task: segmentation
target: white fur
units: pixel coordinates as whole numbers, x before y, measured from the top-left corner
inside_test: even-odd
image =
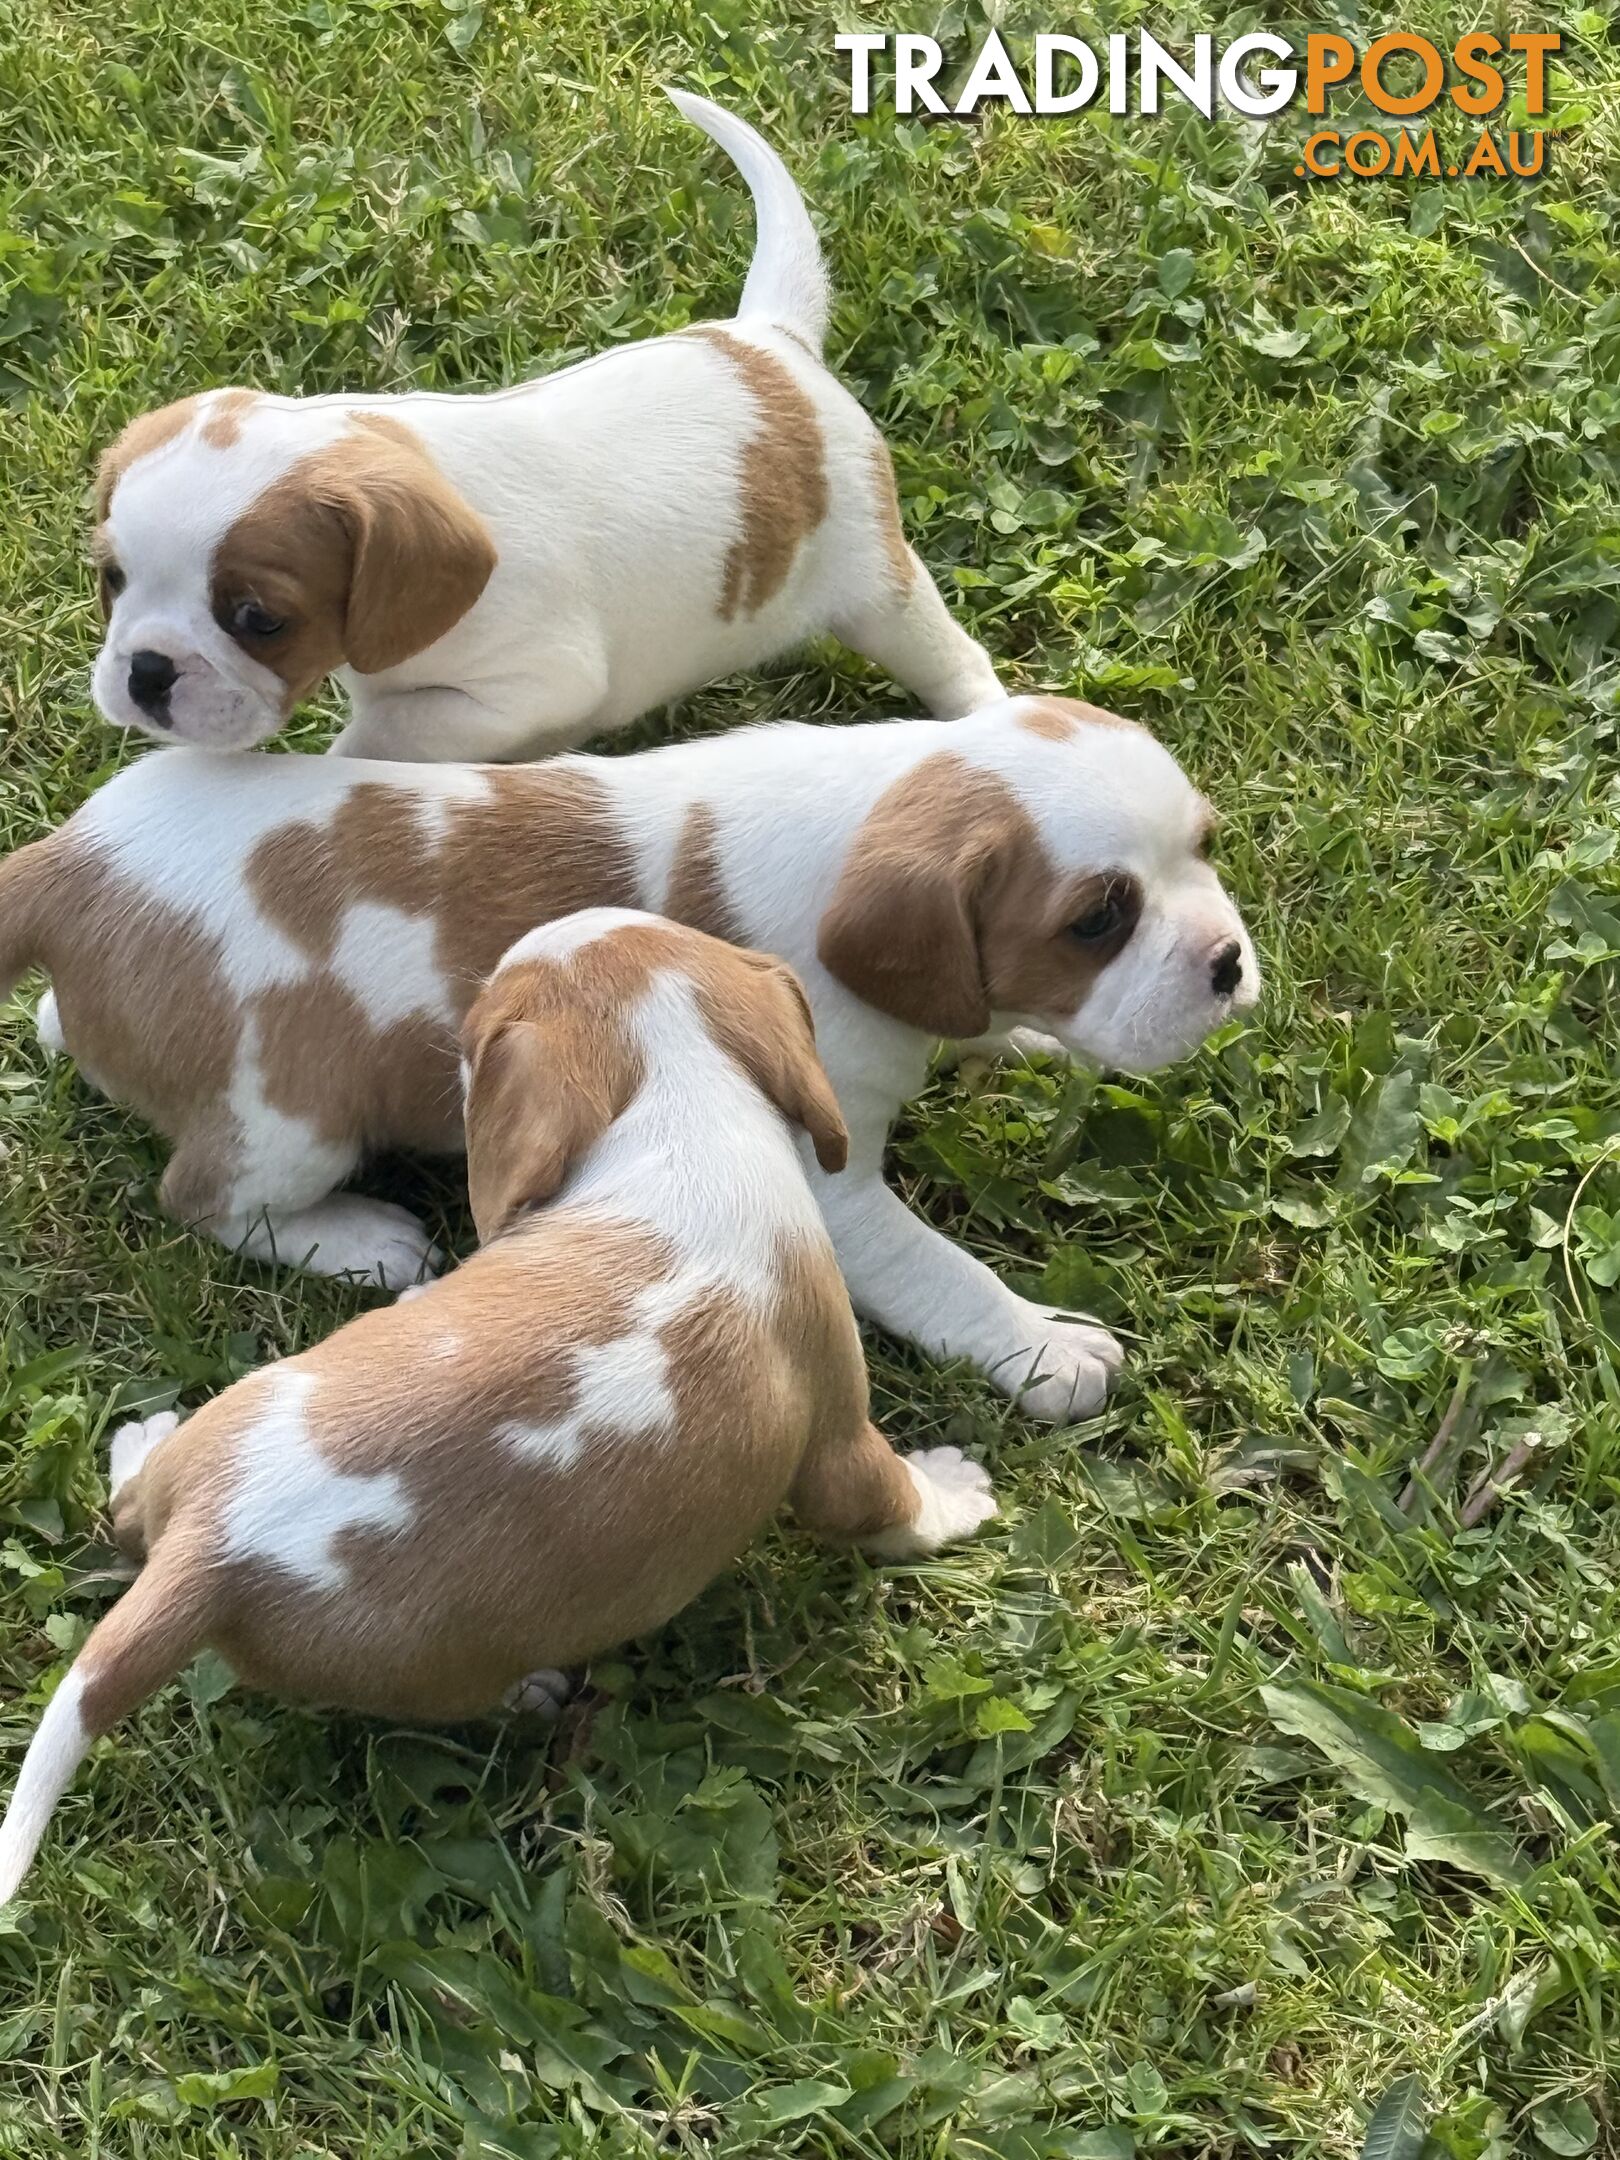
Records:
[[[567,1674],[553,1669],[540,1669],[527,1675],[509,1690],[501,1707],[509,1713],[556,1720],[573,1692],[574,1683]]]
[[[92,1738],[79,1711],[86,1681],[75,1667],[67,1673],[49,1702],[30,1746],[0,1830],[0,1905],[13,1898],[30,1864],[55,1805],[87,1753]]]
[[[644,1294],[654,1310],[647,1324],[660,1325],[671,1296],[692,1297],[721,1287],[755,1303],[770,1290],[770,1258],[785,1228],[819,1239],[823,1221],[805,1181],[795,1145],[780,1114],[717,1044],[703,1019],[688,979],[672,970],[656,976],[630,1019],[631,1031],[645,1054],[645,1076],[631,1103],[562,1191],[569,1204],[654,1229],[681,1263],[673,1287],[660,1285]],[[573,953],[628,918],[616,911],[591,910],[554,925],[558,955]],[[695,1105],[707,1130],[724,1132],[730,1143],[723,1177],[714,1177],[690,1142]],[[554,926],[547,926],[515,948],[525,958],[543,950]]]
[[[430,915],[408,915],[393,907],[361,902],[347,910],[331,963],[342,980],[352,985],[370,1023],[381,1030],[418,1014],[426,1014],[452,1027],[459,1019],[435,956],[436,923]]]
[[[1258,995],[1258,966],[1240,916],[1192,845],[1205,805],[1167,751],[1137,730],[1091,724],[1056,742],[1019,725],[1020,702],[1002,701],[957,723],[895,722],[845,729],[779,724],[626,757],[580,761],[604,792],[651,908],[663,904],[678,837],[693,804],[712,812],[719,871],[741,936],[795,968],[815,1013],[819,1048],[851,1133],[849,1169],[833,1178],[806,1164],[858,1311],[943,1357],[968,1359],[1041,1418],[1088,1417],[1100,1407],[1121,1353],[1107,1331],[1053,1314],[1007,1290],[982,1264],[919,1221],[882,1182],[883,1145],[899,1108],[925,1082],[929,1037],[863,1003],[830,976],[817,955],[818,930],[860,825],[893,782],[942,751],[1004,779],[1034,821],[1059,876],[1106,869],[1134,872],[1147,896],[1141,926],[1077,1012],[994,1014],[997,1030],[1034,1026],[1079,1057],[1146,1071],[1182,1055]],[[245,865],[263,834],[290,820],[327,825],[362,773],[345,761],[169,750],[141,761],[106,786],[83,815],[109,864],[216,937],[226,977],[240,987],[315,965],[276,940],[251,899]],[[247,1162],[230,1219],[210,1228],[251,1255],[373,1273],[397,1289],[435,1261],[426,1232],[400,1210],[329,1189],[350,1171],[359,1146],[337,1147],[264,1105],[249,1044],[231,1098],[243,1128]],[[615,1128],[614,1148],[640,1150],[629,1185],[682,1237],[685,1262],[704,1276],[757,1280],[758,1255],[738,1246],[731,1206],[709,1219],[683,1180],[679,1125],[690,1099],[668,1097],[662,1059],[634,1115]],[[371,1010],[398,1008],[399,927],[357,910],[339,938],[342,979]],[[362,777],[405,791],[442,822],[492,784],[473,769],[377,764]],[[600,908],[542,928],[514,947],[514,958],[571,952],[625,918]],[[762,1119],[763,1102],[741,1099],[707,1037],[690,1045],[714,1118]],[[453,1010],[455,986],[437,974],[425,934],[416,939],[406,985],[416,1011]],[[1213,991],[1210,956],[1229,938],[1239,942],[1243,975],[1232,996]],[[647,1025],[690,1030],[679,985],[665,985]],[[589,1195],[589,1167],[573,1197]]]
[[[41,1048],[49,1058],[54,1058],[66,1052],[66,1041],[62,1031],[59,1010],[54,991],[47,990],[40,999],[36,1014],[36,1035]]]
[[[109,1477],[109,1501],[116,1501],[120,1491],[141,1468],[156,1445],[177,1428],[181,1420],[175,1411],[165,1411],[145,1420],[126,1423],[115,1431],[110,1442]]]
[[[863,1540],[863,1548],[875,1557],[900,1559],[930,1555],[947,1543],[970,1535],[999,1512],[988,1474],[982,1466],[952,1446],[915,1452],[901,1459],[917,1492],[918,1513],[910,1524]]]
[[[207,1227],[222,1245],[246,1258],[271,1264],[301,1266],[321,1274],[353,1277],[385,1289],[403,1290],[438,1272],[445,1262],[443,1254],[415,1216],[398,1205],[347,1192],[330,1192],[315,1205],[242,1209],[209,1220]]]
[[[397,1472],[356,1475],[333,1469],[322,1455],[309,1426],[310,1401],[317,1384],[315,1376],[288,1366],[273,1368],[255,1381],[263,1402],[256,1419],[242,1431],[235,1458],[236,1482],[222,1522],[222,1550],[224,1559],[257,1559],[276,1567],[317,1589],[341,1589],[347,1578],[335,1547],[345,1530],[407,1528],[414,1513]]]
[[[788,370],[813,409],[823,443],[829,511],[799,547],[784,584],[755,612],[721,618],[727,558],[740,533],[746,450],[761,428],[755,400],[730,357],[710,340],[682,334],[620,347],[574,367],[496,393],[264,397],[241,414],[238,438],[220,447],[204,439],[215,401],[204,398],[186,430],[130,464],[113,492],[104,540],[127,583],[116,599],[92,681],[96,700],[111,720],[174,740],[234,749],[264,739],[283,723],[284,685],[215,622],[210,567],[225,533],[300,460],[342,438],[356,414],[383,411],[408,425],[492,535],[499,560],[481,596],[443,637],[398,665],[366,677],[342,670],[354,715],[336,747],[354,756],[432,759],[529,756],[625,723],[654,706],[830,629],[941,713],[952,717],[1000,694],[989,659],[954,621],[920,563],[903,588],[885,551],[872,423],[817,358],[826,314],[825,281],[814,231],[786,167],[751,127],[703,99],[677,95],[679,108],[733,156],[755,196],[759,242],[730,335],[760,347]],[[134,704],[127,681],[135,652],[164,654],[180,670],[161,723]]]

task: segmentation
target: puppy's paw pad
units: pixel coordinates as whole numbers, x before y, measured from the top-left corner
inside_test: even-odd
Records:
[[[575,1683],[569,1675],[555,1669],[537,1669],[514,1684],[503,1697],[501,1707],[506,1713],[553,1720],[559,1716],[573,1692]]]

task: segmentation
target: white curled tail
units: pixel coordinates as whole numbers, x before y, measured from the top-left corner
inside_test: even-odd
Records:
[[[756,130],[733,113],[703,97],[671,88],[666,92],[682,114],[716,141],[739,169],[754,199],[757,227],[755,250],[737,310],[738,318],[761,317],[802,337],[819,354],[822,348],[829,314],[829,292],[819,242],[798,188],[781,158]]]

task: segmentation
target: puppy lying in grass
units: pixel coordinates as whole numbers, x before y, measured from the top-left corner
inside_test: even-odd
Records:
[[[146,1566],[127,1596],[95,1630],[45,1712],[0,1831],[0,1901],[16,1892],[54,1805],[92,1741],[210,1646],[250,1685],[389,1717],[450,1719],[547,1701],[565,1668],[654,1627],[688,1603],[788,1500],[804,1528],[891,1557],[929,1553],[995,1514],[986,1473],[949,1447],[898,1458],[869,1421],[866,1370],[846,1291],[789,1128],[802,1128],[826,1171],[843,1165],[847,1139],[796,977],[772,959],[632,911],[597,909],[544,926],[516,943],[469,1012],[463,1033],[470,1190],[482,1249],[454,1274],[237,1384],[179,1427],[171,1414],[123,1429],[112,1443],[113,1508],[119,1541]]]
[[[956,623],[904,536],[887,447],[863,410],[820,361],[829,298],[817,238],[787,168],[751,127],[704,99],[671,92],[679,108],[733,157],[755,196],[759,238],[735,319],[617,348],[568,369],[487,394],[422,392],[289,397],[228,388],[191,397],[134,420],[101,464],[94,549],[107,628],[92,685],[109,719],[165,739],[227,749],[263,741],[326,674],[339,672],[354,715],[334,747],[351,755],[424,759],[532,757],[626,722],[658,704],[829,630],[877,663],[942,717],[955,717],[1000,694],[989,659]]]
[[[170,750],[121,771],[60,830],[0,863],[0,993],[36,964],[53,979],[40,1011],[40,1037],[175,1142],[159,1196],[169,1212],[251,1256],[368,1275],[398,1289],[438,1262],[423,1225],[399,1207],[335,1188],[369,1155],[389,1147],[457,1151],[463,1142],[455,1031],[478,986],[523,930],[587,906],[639,906],[784,958],[803,980],[852,1143],[849,1173],[834,1180],[808,1166],[858,1311],[934,1352],[971,1359],[1036,1416],[1057,1420],[1094,1414],[1122,1355],[1112,1336],[1017,1297],[972,1256],[921,1222],[883,1182],[883,1146],[899,1107],[925,1083],[931,1044],[1029,1026],[1093,1062],[1145,1072],[1180,1058],[1257,997],[1260,975],[1244,924],[1205,853],[1213,812],[1167,752],[1142,728],[1065,700],[1021,698],[958,721],[755,728],[626,757],[566,757],[530,767],[436,765]]]

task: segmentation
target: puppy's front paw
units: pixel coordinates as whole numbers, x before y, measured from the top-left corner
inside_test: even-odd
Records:
[[[575,1683],[568,1674],[554,1669],[536,1669],[514,1684],[502,1699],[501,1709],[508,1714],[556,1720],[573,1692]]]
[[[1024,1060],[1033,1055],[1040,1055],[1064,1064],[1071,1062],[1072,1054],[1068,1046],[1055,1036],[1033,1028],[1018,1027],[1011,1030],[1004,1038],[1003,1057],[1015,1062]]]
[[[1099,1413],[1123,1363],[1124,1351],[1114,1336],[1096,1324],[1039,1316],[1040,1336],[1000,1365],[993,1377],[1026,1414],[1044,1423],[1080,1422]]]
[[[153,1449],[181,1423],[178,1414],[172,1410],[158,1413],[144,1420],[130,1421],[116,1429],[111,1437],[109,1455],[109,1500],[115,1500],[121,1490],[138,1472]]]
[[[917,1489],[920,1510],[908,1530],[913,1552],[930,1553],[947,1542],[969,1536],[999,1512],[987,1470],[956,1447],[945,1446],[916,1452],[901,1458]]]

